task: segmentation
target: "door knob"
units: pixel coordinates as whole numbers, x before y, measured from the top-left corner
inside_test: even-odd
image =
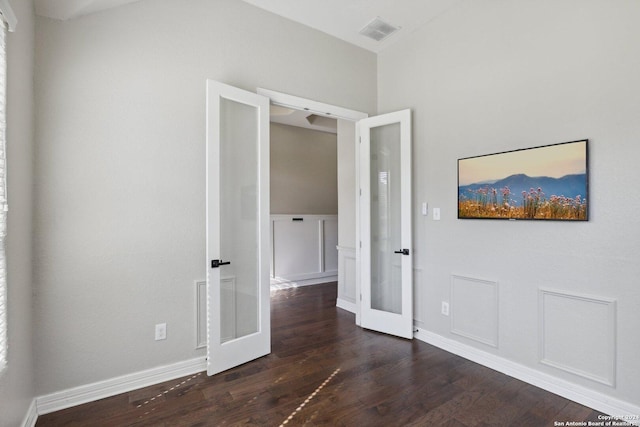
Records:
[[[402,249],[398,251],[394,251],[394,253],[398,254],[409,255],[410,253],[409,249]]]
[[[221,260],[215,259],[211,261],[211,268],[217,268],[222,265],[228,265],[232,263],[228,262],[222,262]]]

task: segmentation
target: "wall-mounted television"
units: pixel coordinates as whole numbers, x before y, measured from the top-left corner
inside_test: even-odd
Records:
[[[549,220],[572,221],[588,221],[588,139],[458,159],[458,219]]]

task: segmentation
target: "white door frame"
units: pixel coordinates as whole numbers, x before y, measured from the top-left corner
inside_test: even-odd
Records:
[[[298,110],[304,110],[314,114],[331,118],[348,120],[355,122],[368,117],[368,114],[354,110],[352,110],[337,106],[311,100],[263,88],[257,88],[257,94],[265,96],[269,98],[272,104]]]
[[[360,217],[359,195],[360,187],[359,177],[360,167],[358,144],[359,144],[359,128],[357,122],[370,116],[367,113],[361,112],[292,95],[263,88],[257,88],[257,93],[269,98],[272,104],[292,109],[309,111],[311,113],[331,118],[347,120],[355,123],[356,133],[354,144],[356,162],[355,167],[355,186],[354,193],[356,198],[355,202],[356,228],[356,254],[359,250],[358,246],[360,239],[359,225]],[[355,286],[356,304],[355,321],[357,325],[360,325],[361,305],[360,264],[359,255],[356,258],[356,281]]]

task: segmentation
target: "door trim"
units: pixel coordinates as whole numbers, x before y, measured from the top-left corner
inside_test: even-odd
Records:
[[[294,109],[299,110],[305,110],[311,113],[337,119],[342,119],[355,122],[368,117],[368,114],[358,111],[320,102],[264,88],[257,88],[257,94],[262,95],[270,99],[272,104]]]
[[[264,88],[257,88],[257,93],[270,98],[272,104],[299,110],[307,110],[315,114],[351,121],[355,123],[355,138],[354,142],[355,158],[355,186],[354,190],[355,200],[356,236],[354,247],[358,247],[359,237],[360,208],[359,203],[360,177],[359,142],[360,138],[358,122],[363,119],[368,118],[369,114],[355,110],[349,109],[304,98]],[[360,277],[360,259],[356,256],[356,268],[355,291],[356,300],[355,305],[355,321],[356,325],[360,326],[361,306],[360,296],[361,292]]]

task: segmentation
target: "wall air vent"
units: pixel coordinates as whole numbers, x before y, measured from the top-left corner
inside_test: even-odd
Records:
[[[400,29],[400,27],[397,27],[385,22],[381,18],[377,17],[363,27],[359,32],[359,33],[374,40],[379,42],[383,40]]]

